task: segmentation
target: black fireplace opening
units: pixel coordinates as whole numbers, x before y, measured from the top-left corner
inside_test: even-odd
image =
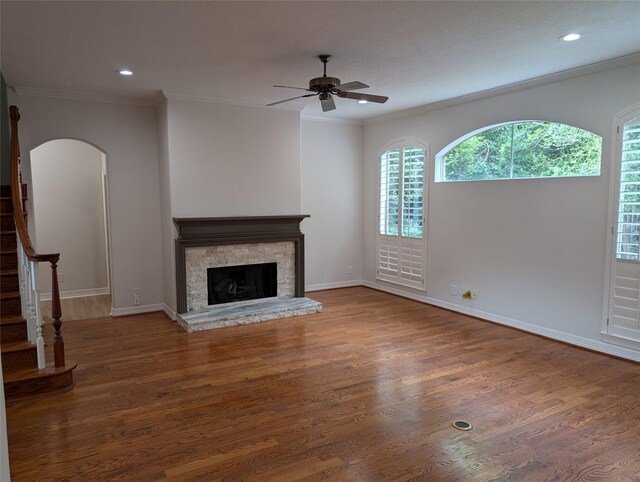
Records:
[[[277,263],[268,263],[209,268],[207,270],[208,301],[209,305],[272,297],[277,296]]]

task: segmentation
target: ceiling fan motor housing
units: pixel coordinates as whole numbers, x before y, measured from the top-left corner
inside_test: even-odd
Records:
[[[320,77],[309,80],[309,89],[316,92],[330,91],[332,89],[340,86],[341,84],[340,79],[332,77]]]

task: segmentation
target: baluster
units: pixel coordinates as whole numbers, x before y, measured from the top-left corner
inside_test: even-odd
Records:
[[[30,261],[26,268],[26,314],[25,318],[27,323],[28,340],[34,344],[36,339],[35,321],[34,317],[35,306],[33,300],[33,293],[34,289],[33,285],[35,268],[34,263]]]
[[[61,319],[61,311],[59,291],[57,272],[57,262],[60,256],[56,256],[54,260],[51,261],[52,277],[52,313],[53,325],[55,330],[54,341],[54,363],[56,367],[65,367],[64,341],[60,329],[62,324]]]
[[[21,243],[17,242],[18,263],[18,267],[19,289],[21,297],[21,311],[22,317],[26,319],[26,280],[26,257]]]
[[[40,295],[37,290],[35,293],[35,298],[36,334],[36,349],[38,365],[38,368],[41,369],[45,368],[46,364],[45,353],[45,346],[43,336],[43,327],[44,323],[41,312],[40,303]]]

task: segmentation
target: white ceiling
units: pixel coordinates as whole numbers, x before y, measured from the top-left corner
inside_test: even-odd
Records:
[[[640,52],[640,1],[554,1],[390,2],[384,1],[212,2],[25,2],[1,1],[1,68],[8,85],[115,96],[135,100],[153,100],[160,90],[182,96],[261,106],[305,92],[273,88],[273,84],[307,87],[308,79],[322,75],[322,64],[314,57],[321,53],[334,54],[327,73],[345,82],[359,80],[372,86],[363,92],[390,96],[388,103],[360,105],[353,100],[337,99],[337,110],[323,114],[315,97],[285,104],[281,107],[301,109],[304,115],[349,119],[365,119],[489,89],[630,54]],[[570,31],[584,34],[580,41],[568,43],[557,39]],[[116,74],[121,67],[131,68],[136,75],[126,78]]]

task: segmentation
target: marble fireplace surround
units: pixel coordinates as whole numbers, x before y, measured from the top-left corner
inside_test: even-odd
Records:
[[[177,304],[178,322],[189,331],[241,324],[301,314],[305,314],[302,305],[308,302],[309,313],[321,311],[321,304],[304,297],[304,235],[300,230],[299,223],[310,215],[285,215],[279,216],[224,217],[210,218],[173,218],[179,234],[175,241]],[[202,308],[204,302],[200,299],[194,300],[194,292],[200,292],[192,287],[187,288],[188,281],[193,285],[194,278],[189,263],[196,259],[207,260],[209,256],[215,257],[223,253],[225,257],[230,256],[233,264],[238,261],[232,251],[245,252],[253,246],[257,248],[251,251],[260,251],[261,245],[256,243],[268,243],[277,251],[291,252],[293,246],[293,267],[294,279],[286,281],[287,293],[279,294],[278,298],[286,298],[290,300],[288,306],[281,305],[288,300],[274,300],[266,301],[267,305],[277,302],[274,308],[260,306],[260,300],[256,300],[248,306],[242,307],[243,302]],[[230,321],[227,315],[229,311],[239,311],[239,319]],[[254,313],[247,313],[249,306],[256,303]],[[220,320],[221,312],[225,314],[225,320]],[[238,305],[239,310],[234,310],[232,305]]]

